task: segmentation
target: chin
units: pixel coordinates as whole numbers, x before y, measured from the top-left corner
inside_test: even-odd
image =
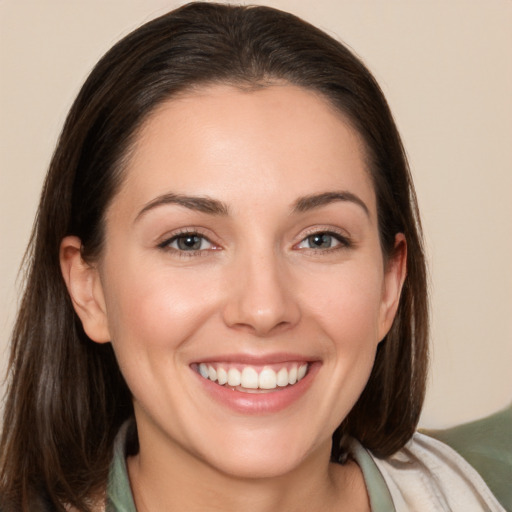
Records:
[[[227,437],[227,444],[221,443],[216,445],[221,448],[214,453],[204,454],[202,458],[218,471],[230,476],[243,479],[261,479],[282,477],[296,470],[307,460],[317,455],[329,460],[331,448],[331,437],[321,443],[307,441],[303,439],[294,439],[293,435],[270,436],[262,439],[263,433],[254,433],[253,441],[233,442],[233,436]],[[255,441],[255,436],[260,436],[259,440]]]
[[[233,455],[232,457],[225,457],[220,461],[215,461],[214,466],[216,470],[229,476],[241,479],[275,479],[286,475],[294,471],[303,462],[295,454],[280,455],[278,458],[273,454],[268,454],[251,457],[245,454],[242,456]]]

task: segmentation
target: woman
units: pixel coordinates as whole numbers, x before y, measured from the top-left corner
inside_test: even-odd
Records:
[[[2,442],[2,493],[4,510],[206,510],[210,509],[309,510],[503,510],[475,471],[445,446],[414,434],[424,395],[427,360],[428,317],[425,267],[415,195],[400,139],[383,95],[369,72],[344,46],[297,18],[275,10],[192,3],[141,27],[112,48],[93,70],[70,111],[45,183],[31,249],[31,268],[13,339],[11,377]],[[397,462],[406,460],[409,471],[397,471]]]

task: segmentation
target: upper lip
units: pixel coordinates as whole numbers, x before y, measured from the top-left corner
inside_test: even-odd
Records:
[[[194,361],[194,363],[212,363],[216,362],[235,363],[249,365],[258,365],[273,364],[293,362],[312,362],[319,359],[318,357],[289,353],[248,354],[232,354],[221,354],[213,356],[208,356]]]

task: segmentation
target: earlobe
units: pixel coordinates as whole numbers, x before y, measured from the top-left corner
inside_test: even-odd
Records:
[[[81,240],[74,236],[67,236],[62,240],[60,248],[60,261],[61,271],[65,282],[74,308],[82,323],[85,333],[94,341],[98,343],[110,342],[110,335],[108,327],[107,316],[103,291],[98,270],[83,260],[81,253]]]
[[[395,243],[393,253],[386,263],[381,305],[381,315],[379,329],[379,340],[382,340],[387,334],[391,327],[399,305],[401,293],[407,273],[407,246],[405,237],[403,233],[398,233],[395,237]]]

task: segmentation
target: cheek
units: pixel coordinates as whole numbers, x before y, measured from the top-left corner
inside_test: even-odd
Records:
[[[302,294],[304,301],[308,304],[307,309],[310,313],[329,333],[331,339],[337,340],[348,345],[366,340],[370,342],[378,342],[378,328],[379,324],[382,292],[382,273],[378,265],[373,264],[365,265],[348,265],[330,269],[323,275],[316,275],[315,286],[304,286]]]
[[[304,286],[301,293],[303,298],[303,311],[307,313],[304,320],[312,326],[311,334],[322,340],[324,356],[324,371],[323,394],[318,400],[318,410],[330,411],[327,421],[329,426],[325,431],[332,432],[350,412],[366,385],[372,370],[379,341],[379,317],[382,291],[382,273],[378,265],[374,262],[367,265],[349,264],[333,267],[324,274],[316,273],[315,286]]]
[[[216,310],[216,287],[199,272],[175,271],[157,271],[148,265],[137,265],[135,271],[129,271],[129,267],[120,265],[124,269],[122,275],[115,271],[110,273],[106,297],[109,324],[114,352],[121,371],[134,397],[139,404],[177,404],[172,388],[183,389],[183,363],[195,348],[194,343],[190,343],[199,329],[210,322]],[[171,376],[175,386],[169,388],[168,384]]]
[[[141,350],[175,348],[190,337],[196,329],[211,317],[215,309],[218,293],[217,279],[208,272],[208,277],[196,269],[171,269],[167,271],[147,265],[137,265],[135,271],[129,271],[129,266],[120,266],[125,269],[122,275],[115,271],[108,274],[111,278],[106,287],[108,291],[106,297],[109,326],[111,330],[114,345],[120,348],[137,347]]]

